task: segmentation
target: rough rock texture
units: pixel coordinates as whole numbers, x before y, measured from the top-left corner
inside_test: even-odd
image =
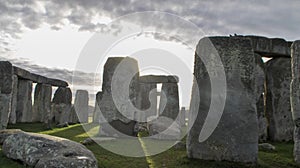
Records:
[[[67,88],[59,87],[56,91],[53,98],[51,108],[51,121],[55,123],[56,124],[68,123],[71,111],[72,105],[71,106],[72,98],[72,94],[70,88]]]
[[[179,140],[181,136],[181,127],[179,123],[178,122],[174,122],[174,120],[167,117],[161,116],[159,116],[159,117],[152,121],[148,122],[148,125],[149,135],[153,137],[152,138],[156,139],[165,140]]]
[[[300,163],[300,41],[296,41],[292,44],[291,51],[291,58],[292,76],[290,88],[291,98],[290,100],[291,102],[291,108],[293,120],[295,125],[294,138],[294,158],[297,163]]]
[[[116,121],[117,124],[113,124],[116,130],[122,132],[129,133],[128,135],[132,136],[134,126],[135,122],[127,117],[134,118],[134,111],[124,109],[124,113],[122,115],[117,108],[114,101],[112,97],[112,92],[116,93],[123,92],[124,82],[125,81],[129,80],[127,74],[131,74],[132,72],[136,73],[131,80],[131,81],[127,89],[129,89],[129,97],[126,97],[127,103],[131,102],[135,107],[137,104],[139,89],[139,83],[138,81],[139,77],[139,73],[138,64],[136,60],[132,58],[128,57],[112,57],[107,60],[104,66],[102,89],[103,94],[100,102],[98,102],[101,112],[105,118],[109,123],[116,123],[112,121]],[[116,77],[114,74],[118,65],[121,71],[118,71],[125,75]],[[112,90],[113,77],[120,88],[116,88],[116,90]],[[111,133],[113,137],[114,134],[109,128],[104,135],[107,136]],[[120,95],[124,97],[118,97],[118,99],[125,98],[126,95]],[[104,131],[100,129],[100,137]],[[102,128],[106,127],[105,124],[109,124],[105,122]],[[127,104],[120,105],[123,107],[127,106]],[[119,124],[120,121],[123,124]],[[122,65],[121,68],[119,65]]]
[[[51,104],[52,88],[50,85],[44,84],[37,84],[35,88],[34,96],[33,115],[33,122],[39,122],[48,123],[51,113]]]
[[[72,93],[70,89],[70,88],[59,87],[55,92],[52,102],[52,103],[59,104],[71,104],[72,100]]]
[[[32,122],[32,81],[27,80],[23,80],[19,79],[18,81],[18,85],[17,102],[17,111],[16,109],[17,122]]]
[[[267,74],[266,83],[267,90],[266,97],[266,112],[268,120],[269,125],[269,129],[268,133],[269,135],[269,139],[273,141],[289,141],[293,140],[293,136],[294,126],[293,122],[292,117],[290,102],[290,93],[291,71],[291,58],[274,58],[266,63],[266,70]]]
[[[102,98],[102,92],[97,92],[96,97],[95,106],[93,114],[93,123],[102,123],[100,122],[104,120],[102,118],[104,117],[101,117],[101,113],[100,108],[98,102],[100,102]]]
[[[108,123],[100,123],[99,136],[102,137],[123,137],[132,136],[136,136],[135,128],[136,122],[134,121],[130,121],[129,123],[125,123],[119,120],[115,120]]]
[[[155,83],[140,83],[140,87],[139,104],[140,102],[139,106],[141,110],[147,110],[146,116],[145,117],[147,118],[152,116],[156,116],[157,114],[157,84]],[[152,107],[151,105],[152,102]]]
[[[174,120],[176,119],[179,113],[179,100],[178,91],[178,87],[177,83],[163,83],[162,86],[161,92],[162,92],[160,100],[159,111],[159,116],[164,116]],[[163,96],[163,92],[164,94],[166,96]]]
[[[182,107],[180,111],[180,125],[182,126],[186,126],[186,111],[185,107]]]
[[[15,75],[13,75],[13,82],[12,93],[11,106],[11,110],[9,118],[9,123],[14,124],[15,124],[17,120],[16,116],[17,104],[18,88],[18,77]]]
[[[84,90],[77,90],[76,93],[74,105],[74,108],[79,119],[80,123],[87,123],[88,121],[88,104],[89,100],[88,91]]]
[[[8,124],[11,108],[11,94],[1,94],[0,92],[0,130],[5,129],[6,129]]]
[[[11,99],[12,93],[13,87],[12,89],[13,83],[13,73],[12,64],[6,61],[0,61],[0,130],[6,128],[9,120],[9,118],[11,111]]]
[[[5,94],[11,94],[12,90],[13,82],[13,77],[12,79],[13,74],[13,70],[12,65],[10,62],[6,61],[0,61],[0,93]]]
[[[264,142],[267,140],[268,134],[267,130],[268,124],[268,122],[265,113],[264,97],[265,87],[264,82],[265,84],[265,65],[263,61],[261,56],[257,54],[255,54],[256,64],[256,85],[259,87],[256,87],[257,99],[257,103],[256,103],[258,122],[259,132],[259,136],[258,138],[259,142]]]
[[[270,38],[259,36],[243,36],[241,37],[245,37],[251,40],[252,45],[253,49],[256,53],[259,53],[265,56],[274,57],[290,57],[290,42],[283,40],[285,39],[277,38]]]
[[[76,167],[97,168],[97,161],[92,152],[82,145],[78,143],[62,138],[46,135],[30,133],[21,132],[13,134],[6,138],[3,144],[2,149],[5,156],[12,159],[21,161],[28,166],[32,166],[38,168],[55,168],[59,167],[63,168]]]
[[[69,117],[68,122],[70,124],[74,124],[79,123],[79,119],[76,112],[74,105],[72,105]]]
[[[18,129],[2,129],[4,130],[0,130],[0,145],[2,145],[6,138],[13,134],[24,132],[22,130]]]
[[[211,37],[201,39],[198,44],[195,57],[194,75],[196,79],[193,86],[192,97],[189,114],[189,122],[194,120],[195,122],[191,127],[187,139],[187,152],[189,158],[195,158],[207,160],[215,160],[219,161],[224,160],[236,162],[253,163],[257,163],[258,145],[258,124],[256,108],[257,97],[256,92],[257,88],[255,80],[255,70],[256,66],[254,54],[249,40],[244,38],[234,37]],[[208,114],[212,98],[216,99],[219,105],[220,100],[225,100],[225,105],[220,117],[218,111],[212,111]],[[221,72],[216,70],[222,70],[222,65],[215,60],[218,53],[220,57],[225,70],[226,80],[226,98],[223,94],[222,90],[217,90],[225,85],[222,81]],[[206,127],[208,123],[210,128],[217,126],[212,132]],[[216,86],[216,90],[212,91],[211,86]],[[204,65],[203,59],[208,62]],[[208,73],[208,69],[211,73],[210,77]],[[216,83],[210,83],[211,79]],[[199,98],[196,94],[200,93]],[[218,116],[221,119],[218,121]]]

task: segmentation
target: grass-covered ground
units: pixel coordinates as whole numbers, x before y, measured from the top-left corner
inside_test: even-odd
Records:
[[[276,151],[271,152],[265,151],[259,151],[259,156],[258,165],[255,166],[251,165],[246,165],[234,163],[224,162],[202,161],[204,160],[189,159],[187,158],[185,149],[178,149],[172,148],[167,151],[157,155],[153,156],[138,158],[130,157],[126,157],[115,154],[108,151],[96,144],[87,146],[94,154],[98,161],[99,167],[112,168],[128,168],[148,168],[146,167],[155,168],[177,168],[175,167],[192,168],[206,167],[213,168],[218,167],[222,168],[247,167],[279,168],[296,167],[300,167],[294,163],[292,154],[293,150],[293,143],[275,143]],[[38,123],[30,124],[19,124],[10,126],[9,128],[18,128],[29,132],[33,132],[52,135],[62,137],[73,140],[78,142],[82,141],[88,137],[87,133],[84,130],[80,124],[72,125],[68,127],[62,128],[56,128],[52,130],[43,131],[43,126]],[[6,158],[0,150],[0,167],[7,168],[12,168],[25,167],[17,162]],[[87,126],[90,133],[96,133],[98,128],[90,124],[85,126]],[[144,148],[148,148],[145,145]]]

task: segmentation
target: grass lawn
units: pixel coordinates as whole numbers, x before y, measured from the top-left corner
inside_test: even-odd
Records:
[[[294,163],[292,154],[293,150],[293,143],[273,143],[276,147],[276,151],[271,152],[265,151],[259,151],[259,158],[257,166],[246,165],[234,163],[226,162],[219,162],[207,161],[192,159],[187,158],[185,149],[178,149],[172,148],[164,152],[157,155],[153,156],[138,158],[121,156],[108,151],[96,144],[88,145],[87,148],[91,150],[94,154],[98,161],[99,167],[110,168],[118,168],[122,167],[127,168],[148,168],[146,167],[155,168],[177,168],[175,167],[192,168],[206,167],[213,168],[217,167],[224,168],[229,168],[252,167],[275,168],[300,167]],[[21,129],[25,131],[45,134],[62,137],[75,141],[79,142],[84,140],[88,136],[80,124],[72,125],[68,127],[62,128],[56,128],[52,130],[43,130],[42,124],[38,123],[32,123],[28,124],[18,124],[9,126],[9,128],[16,128]],[[17,162],[6,158],[0,150],[0,167],[7,168],[12,168],[25,167]],[[97,126],[91,124],[87,124],[86,127],[92,134],[97,132],[98,128]],[[145,145],[144,148],[148,148]]]

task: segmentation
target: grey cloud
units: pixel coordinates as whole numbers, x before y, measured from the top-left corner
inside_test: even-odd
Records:
[[[45,76],[50,78],[54,78],[64,80],[71,84],[78,86],[100,86],[101,84],[100,79],[101,75],[93,73],[88,73],[77,71],[76,72],[64,69],[53,68],[49,68],[34,64],[29,60],[25,58],[5,58],[0,56],[0,60],[5,60],[9,61],[14,65],[25,69],[33,73]],[[73,75],[76,74],[76,76]]]

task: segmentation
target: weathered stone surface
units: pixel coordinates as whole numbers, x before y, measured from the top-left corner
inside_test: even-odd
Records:
[[[264,142],[266,141],[268,136],[267,132],[268,122],[265,113],[264,97],[265,87],[264,82],[265,84],[265,65],[263,61],[261,56],[257,54],[255,54],[256,66],[256,83],[257,103],[256,103],[258,122],[259,132],[259,136],[258,138],[259,142]]]
[[[72,94],[70,88],[67,88],[59,87],[56,91],[53,98],[51,108],[51,121],[55,123],[56,124],[68,123],[71,111],[72,105],[71,106],[72,98]]]
[[[17,108],[16,112],[17,118],[17,122],[32,122],[32,81],[27,80],[23,80],[19,79],[18,81],[18,85],[17,102]]]
[[[12,159],[21,161],[25,165],[34,167],[38,168],[53,167],[76,167],[97,168],[97,161],[92,152],[90,151],[84,146],[78,143],[62,138],[46,135],[31,133],[22,132],[13,134],[11,136],[7,137],[3,144],[2,149],[5,156]]]
[[[132,136],[136,136],[136,132],[134,130],[134,126],[135,128],[136,123],[135,121],[131,121],[128,123],[124,123],[123,121],[117,120],[115,120],[108,123],[100,123],[99,136],[102,137],[123,137]]]
[[[238,37],[211,37],[201,39],[198,44],[195,57],[194,75],[196,79],[193,86],[192,97],[189,114],[189,121],[195,121],[193,125],[190,125],[191,129],[188,134],[187,141],[187,152],[189,158],[195,158],[207,160],[226,160],[236,162],[253,163],[257,162],[258,146],[258,125],[256,107],[257,97],[255,79],[255,70],[256,66],[254,54],[251,45],[250,40]],[[226,102],[221,117],[218,111],[213,111],[208,114],[211,104],[212,97],[220,103],[222,99]],[[222,73],[216,70],[221,70],[223,65],[226,78],[226,96],[223,95],[223,91],[218,89],[224,86],[222,79]],[[211,129],[216,124],[215,130],[205,130],[208,123]],[[217,62],[216,54],[219,54],[222,64]],[[217,89],[212,92],[212,85]],[[212,72],[210,77],[207,70]],[[212,84],[211,80],[217,82]],[[206,64],[201,61],[205,60]],[[203,137],[202,133],[206,134]]]
[[[182,107],[180,111],[180,125],[182,126],[186,126],[186,111],[185,107]]]
[[[79,119],[76,112],[74,105],[72,105],[71,110],[68,121],[68,123],[73,124],[79,123]]]
[[[51,110],[51,105],[52,89],[51,85],[45,84],[37,84],[35,88],[34,96],[34,100],[32,120],[34,122],[41,122],[48,123],[49,118],[50,120]]]
[[[290,102],[290,93],[291,71],[291,58],[274,58],[266,63],[266,73],[267,71],[266,86],[267,90],[266,97],[266,113],[268,117],[269,129],[268,133],[269,135],[269,139],[273,141],[291,141],[293,138],[294,125],[293,123]]]
[[[21,129],[2,129],[4,130],[0,130],[0,145],[2,145],[6,138],[13,134],[19,133],[24,131],[20,130]]]
[[[13,66],[14,74],[18,76],[19,78],[27,80],[30,80],[36,83],[40,83],[47,84],[54,86],[61,87],[67,87],[68,85],[68,83],[64,81],[56,79],[49,78],[39,75],[35,74],[21,68]]]
[[[294,134],[294,159],[299,165],[300,161],[300,41],[298,40],[293,43],[291,49],[291,58],[292,76],[290,88],[290,93],[291,108],[293,120],[295,125]]]
[[[52,103],[59,104],[71,104],[72,100],[72,93],[70,89],[70,88],[59,87],[55,92],[52,102]]]
[[[100,108],[98,102],[100,102],[102,98],[102,92],[97,92],[96,97],[95,106],[93,114],[93,123],[100,123],[104,122],[103,116],[101,114]]]
[[[127,89],[129,89],[129,98],[125,95],[121,95],[117,100],[130,100],[124,103],[129,103],[129,101],[136,107],[138,103],[139,85],[139,73],[138,64],[136,60],[132,58],[128,57],[112,57],[107,60],[104,66],[102,89],[103,94],[100,102],[98,102],[101,112],[105,118],[109,123],[114,125],[114,128],[118,131],[123,132],[131,136],[133,135],[133,130],[135,122],[129,118],[134,118],[134,111],[123,109],[123,113],[121,114],[119,109],[115,106],[116,102],[113,100],[112,93],[117,94],[124,91],[123,89],[125,81],[132,79]],[[120,70],[118,72],[125,75],[119,76],[114,76],[117,68]],[[117,83],[115,90],[112,90],[112,84],[113,82]],[[136,73],[132,78],[127,75],[132,73]],[[125,107],[129,104],[123,104],[119,107]],[[106,131],[100,130],[100,135]],[[104,124],[102,127],[104,130],[106,122],[102,124]],[[111,130],[108,130],[107,133],[111,133]],[[106,132],[104,136],[108,136]],[[114,77],[115,81],[112,81]]]
[[[13,71],[12,64],[10,62],[6,61],[0,61],[0,93],[5,94],[10,94],[12,92],[13,80],[12,75],[13,77]]]
[[[77,90],[76,93],[74,105],[74,108],[78,117],[80,122],[83,123],[87,123],[88,121],[88,101],[89,103],[88,91],[84,90]]]
[[[59,124],[68,123],[69,123],[70,113],[71,115],[72,105],[70,104],[53,104],[52,102],[51,109],[51,122],[52,122],[57,125]]]
[[[177,83],[179,82],[179,78],[176,76],[170,76],[158,75],[160,76],[156,75],[147,75],[143,76],[140,76],[140,82],[143,83]]]
[[[11,111],[11,106],[13,87],[13,72],[12,65],[10,62],[4,61],[0,61],[0,130],[5,129],[7,126],[9,119],[9,118]]]
[[[165,140],[179,140],[181,136],[181,127],[179,123],[174,121],[173,119],[163,116],[159,116],[158,118],[149,122],[148,123],[149,135],[153,137],[152,138],[156,139]]]
[[[157,84],[155,83],[140,83],[140,87],[139,104],[140,109],[145,111],[146,109],[147,111],[147,113],[145,117],[147,117],[147,118],[152,116],[156,116],[157,114],[157,93],[156,95],[157,89]],[[152,103],[152,107],[151,105]]]
[[[260,54],[266,57],[286,57],[290,57],[291,52],[290,51],[290,43],[284,40],[285,39],[275,38],[269,38],[258,36],[243,36],[241,37],[245,37],[251,40],[252,45],[255,52]]]
[[[18,89],[18,77],[15,75],[13,75],[13,82],[12,93],[11,106],[11,110],[9,119],[9,123],[14,124],[16,123],[17,119],[16,113],[17,105]]]
[[[0,130],[8,128],[7,127],[8,121],[9,121],[9,117],[11,110],[11,94],[1,94],[0,92]]]
[[[159,112],[159,116],[164,116],[174,120],[176,119],[179,113],[179,100],[178,91],[178,87],[177,83],[164,83],[163,82],[161,91],[162,93],[160,99]]]

